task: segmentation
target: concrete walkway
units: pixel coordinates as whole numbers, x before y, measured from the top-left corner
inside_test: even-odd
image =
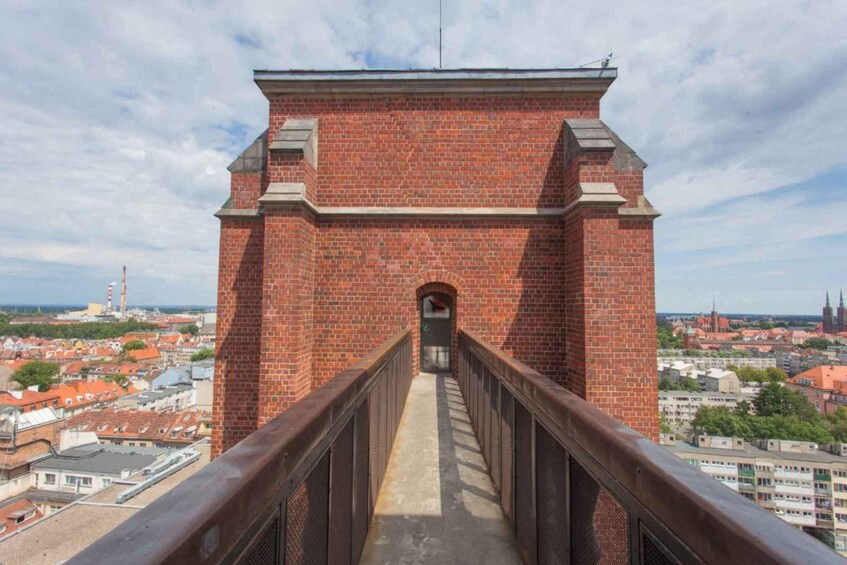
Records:
[[[492,485],[456,381],[448,376],[423,374],[414,379],[400,424],[361,560],[362,564],[416,564],[420,563],[493,564],[516,564],[521,562],[512,533],[499,506],[499,499]]]

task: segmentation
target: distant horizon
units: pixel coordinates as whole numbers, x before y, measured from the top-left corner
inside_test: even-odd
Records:
[[[821,313],[803,314],[775,313],[737,312],[719,312],[720,316],[737,318],[748,317],[821,318]],[[83,309],[88,305],[81,303],[18,303],[16,304],[0,304],[0,310],[11,308],[20,309],[24,308]],[[206,309],[216,310],[217,305],[189,304],[128,304],[127,309],[137,308],[146,309],[158,308],[199,310]],[[710,313],[705,311],[656,311],[656,316],[697,316]]]

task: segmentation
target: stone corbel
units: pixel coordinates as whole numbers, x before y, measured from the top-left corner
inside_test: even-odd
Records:
[[[315,168],[318,168],[318,151],[317,118],[307,118],[303,119],[287,119],[280,130],[276,134],[269,147],[271,153],[294,154],[299,154]]]
[[[654,208],[646,197],[640,194],[637,198],[637,206],[635,207],[620,208],[618,211],[619,215],[623,218],[652,220],[659,217],[661,215],[659,211]]]

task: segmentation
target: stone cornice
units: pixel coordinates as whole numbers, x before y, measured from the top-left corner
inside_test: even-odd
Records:
[[[537,95],[571,93],[594,93],[602,96],[617,76],[617,69],[580,68],[580,69],[471,69],[416,71],[387,70],[283,71],[254,70],[254,80],[265,95],[320,96],[361,96],[414,94],[419,95],[527,95]]]
[[[562,208],[498,207],[331,207],[314,205],[305,195],[305,183],[271,183],[264,195],[259,198],[260,209],[244,209],[224,208],[214,215],[221,217],[257,217],[269,210],[283,208],[299,207],[318,218],[423,218],[434,219],[465,218],[499,218],[508,219],[561,217],[581,207],[617,209],[621,217],[637,219],[652,219],[660,215],[643,196],[639,197],[638,206],[633,208],[621,208],[626,202],[613,183],[583,183],[579,185],[577,198],[567,206]]]

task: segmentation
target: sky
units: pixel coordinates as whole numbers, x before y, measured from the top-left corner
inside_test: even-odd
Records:
[[[121,265],[129,266],[129,304],[215,304],[219,222],[212,215],[228,197],[229,176],[225,167],[267,126],[267,102],[252,81],[252,69],[319,68],[433,68],[438,62],[438,0],[398,2],[341,0],[222,2],[20,2],[0,0],[0,271],[0,303],[78,304],[103,300],[107,283],[120,280]],[[443,67],[574,67],[612,54],[620,75],[601,103],[602,118],[650,165],[645,172],[646,195],[664,215],[655,222],[657,310],[692,312],[710,310],[713,296],[722,312],[819,314],[827,287],[834,294],[847,283],[847,158],[845,128],[847,113],[847,1],[610,1],[444,0]]]

